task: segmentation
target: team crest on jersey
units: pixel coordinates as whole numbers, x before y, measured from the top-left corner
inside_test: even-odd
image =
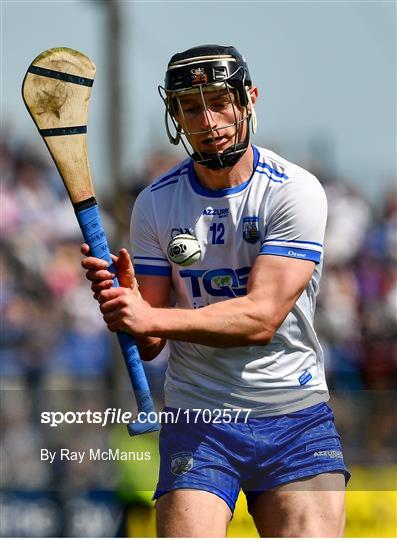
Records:
[[[243,218],[243,239],[249,243],[255,244],[260,238],[259,230],[258,227],[259,217],[255,216],[251,216]]]
[[[189,452],[182,452],[171,455],[171,471],[173,475],[180,476],[185,474],[192,469],[193,465],[193,454]]]

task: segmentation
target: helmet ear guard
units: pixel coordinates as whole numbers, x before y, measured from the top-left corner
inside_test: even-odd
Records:
[[[162,92],[165,91],[163,87],[159,86],[158,89],[159,94],[165,106],[165,115],[164,119],[166,131],[170,143],[174,145],[178,145],[181,140],[181,127],[177,123],[174,117],[175,112],[174,111],[174,107],[171,100],[169,100],[165,92],[164,96]],[[169,122],[169,118],[170,118],[175,129],[175,135],[172,134],[170,129]]]
[[[185,149],[192,159],[204,166],[214,169],[233,166],[244,154],[249,144],[250,136],[250,123],[253,134],[257,125],[255,112],[250,93],[252,83],[247,64],[239,52],[233,47],[227,47],[216,45],[202,45],[174,55],[169,62],[166,74],[164,87],[158,86],[159,93],[165,105],[165,121],[166,131],[171,144],[177,145],[181,140]],[[176,116],[177,109],[183,111],[179,104],[179,96],[192,93],[201,95],[204,109],[208,115],[204,92],[225,88],[228,92],[230,101],[233,107],[234,123],[226,126],[220,126],[223,128],[235,126],[236,131],[234,144],[221,153],[207,154],[195,151],[190,142],[189,136],[195,133],[189,131],[185,133],[177,121]],[[247,133],[244,141],[238,141],[238,135],[239,127],[242,122],[247,122]],[[230,93],[233,89],[239,109],[245,109],[246,113],[241,119],[237,119],[236,108]],[[175,135],[171,133],[169,117],[175,129]],[[193,153],[187,148],[184,136],[192,147]],[[212,129],[207,132],[214,137]]]

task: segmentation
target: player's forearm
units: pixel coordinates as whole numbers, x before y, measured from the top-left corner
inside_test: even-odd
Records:
[[[148,335],[177,340],[191,342],[214,347],[231,347],[267,344],[272,339],[275,329],[266,308],[257,306],[253,300],[247,296],[242,298],[225,301],[196,310],[186,309],[153,309],[150,325],[147,330]]]
[[[167,340],[163,338],[159,337],[143,336],[135,336],[135,340],[138,348],[141,359],[145,361],[149,361],[154,359],[161,352],[165,345]]]
[[[141,359],[145,361],[149,361],[154,359],[161,352],[165,345],[167,341],[167,339],[160,337],[146,336],[142,336],[136,335],[135,339],[139,352]],[[144,299],[146,306],[150,307],[150,304]]]

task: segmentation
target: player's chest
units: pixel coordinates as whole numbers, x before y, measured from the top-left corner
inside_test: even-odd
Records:
[[[242,197],[205,200],[200,199],[187,202],[186,200],[174,201],[169,205],[168,211],[164,213],[162,223],[159,228],[161,237],[160,242],[165,253],[169,243],[177,234],[189,234],[195,237],[200,245],[202,253],[202,260],[212,260],[217,263],[223,260],[229,260],[231,256],[236,257],[236,254],[256,256],[264,236],[263,218],[261,219],[261,208],[257,199],[241,196]]]

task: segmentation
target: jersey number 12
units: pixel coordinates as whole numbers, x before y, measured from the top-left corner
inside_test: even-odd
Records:
[[[212,233],[212,244],[224,244],[224,239],[225,227],[223,223],[213,223],[209,229]]]

